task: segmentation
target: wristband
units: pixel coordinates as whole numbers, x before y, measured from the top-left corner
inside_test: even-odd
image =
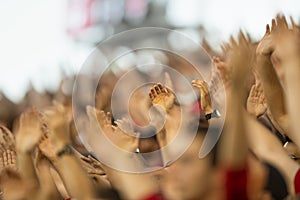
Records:
[[[208,120],[212,118],[220,118],[221,116],[220,112],[216,109],[214,109],[213,112],[205,115],[206,120]]]
[[[65,145],[65,147],[61,150],[58,152],[57,153],[57,157],[61,157],[66,154],[73,154],[74,152],[71,146],[69,145]]]

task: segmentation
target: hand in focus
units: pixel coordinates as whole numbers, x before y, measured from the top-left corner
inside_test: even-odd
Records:
[[[165,110],[166,111],[167,111],[174,105],[175,97],[174,93],[168,88],[159,83],[157,84],[156,84],[150,89],[149,96],[151,100],[153,105],[155,105],[159,106]]]
[[[200,93],[201,102],[200,103],[202,108],[206,115],[207,114],[212,113],[213,111],[211,103],[211,99],[210,94],[207,83],[205,81],[197,80],[193,80],[192,83],[192,85],[198,89]]]

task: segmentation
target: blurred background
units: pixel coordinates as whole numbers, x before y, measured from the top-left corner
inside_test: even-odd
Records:
[[[199,43],[205,38],[216,50],[222,42],[227,40],[231,34],[236,34],[240,28],[249,32],[253,38],[258,40],[263,36],[266,24],[279,12],[292,16],[298,23],[300,16],[300,1],[296,0],[254,0],[250,1],[232,0],[223,1],[219,0],[39,0],[0,0],[0,67],[1,71],[0,86],[0,100],[5,101],[20,102],[29,89],[42,94],[44,91],[53,92],[59,88],[61,79],[72,76],[77,73],[85,60],[92,51],[96,44],[113,34],[139,27],[164,27],[180,31]]]

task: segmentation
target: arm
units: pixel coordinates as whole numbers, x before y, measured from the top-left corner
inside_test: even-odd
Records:
[[[221,163],[225,164],[230,169],[243,169],[246,165],[246,159],[248,152],[248,146],[247,139],[245,133],[244,119],[242,113],[243,107],[245,104],[247,96],[246,91],[245,79],[250,72],[253,57],[248,42],[240,32],[238,44],[234,43],[233,48],[233,53],[231,59],[230,57],[229,65],[232,66],[232,77],[231,81],[232,83],[228,89],[227,98],[227,102],[226,100],[228,110],[227,110],[223,135],[221,139],[221,146],[220,155]]]
[[[162,148],[168,145],[174,138],[178,132],[180,127],[181,121],[181,107],[174,105],[175,96],[172,90],[166,86],[159,83],[151,87],[149,92],[149,96],[154,107],[157,112],[152,121],[154,125],[157,130],[157,139],[160,147]],[[169,162],[172,154],[171,149],[167,148],[162,151],[163,161],[165,164]],[[157,122],[159,123],[155,123],[155,119]]]
[[[41,127],[41,123],[39,114],[35,109],[30,109],[21,115],[20,120],[19,129],[16,135],[17,162],[19,171],[23,180],[24,180],[27,188],[27,197],[31,199],[36,199],[38,195],[39,189],[39,182],[36,174],[35,169],[32,158],[32,153],[42,135]]]
[[[81,166],[79,160],[74,154],[70,145],[70,137],[68,121],[68,117],[64,108],[60,105],[57,105],[53,108],[45,111],[50,132],[47,134],[45,136],[39,147],[44,155],[50,160],[56,169],[59,173],[65,185],[68,192],[72,198],[87,200],[89,199],[93,199],[94,195],[93,191],[93,187],[87,175]]]
[[[288,122],[287,115],[285,107],[284,92],[271,61],[271,57],[275,49],[275,42],[274,35],[276,35],[276,24],[274,19],[272,22],[272,33],[268,24],[267,26],[265,35],[259,44],[256,51],[257,59],[256,58],[257,66],[257,71],[259,72],[260,78],[262,82],[263,90],[269,106],[270,111],[275,122],[273,124],[284,133],[288,135],[289,133]],[[294,136],[291,136],[292,139],[298,142],[300,142],[298,138]]]
[[[284,176],[289,186],[290,192],[294,192],[293,186],[293,182],[296,174],[299,168],[298,164],[292,160],[290,158],[283,149],[282,145],[278,139],[266,128],[262,125],[254,118],[247,113],[245,111],[244,114],[246,124],[247,132],[249,143],[250,148],[259,159],[266,161],[270,163],[276,167]]]
[[[284,70],[285,79],[286,83],[286,88],[287,106],[288,110],[291,129],[291,135],[295,136],[294,138],[290,138],[300,147],[299,143],[298,143],[300,139],[299,135],[300,131],[299,126],[299,116],[300,106],[299,102],[300,98],[300,61],[299,57],[300,53],[300,47],[299,49],[300,41],[299,37],[300,35],[299,29],[293,22],[293,30],[288,30],[285,26],[285,21],[284,17],[277,16],[276,20],[278,24],[278,28],[282,35],[284,35],[283,37],[277,36],[276,40],[278,44],[276,51],[279,58],[280,58],[282,67]]]
[[[97,124],[99,123],[104,133],[109,140],[114,144],[125,151],[132,152],[133,159],[134,163],[124,163],[128,160],[122,158],[118,155],[114,155],[114,151],[110,152],[112,154],[108,155],[116,160],[112,162],[121,162],[125,165],[138,166],[136,165],[143,167],[143,163],[140,159],[138,154],[133,154],[138,146],[138,138],[133,137],[128,135],[122,131],[119,127],[115,127],[111,125],[110,117],[105,115],[104,111],[99,111],[91,107],[87,107],[87,111],[90,122],[90,131],[96,133],[89,135],[94,138],[89,138],[94,141],[98,139],[97,134],[98,129],[97,128]],[[158,191],[157,185],[149,174],[138,174],[128,173],[116,170],[104,165],[101,166],[105,171],[111,184],[122,194],[125,199],[139,200],[153,194],[156,194]],[[122,123],[122,120],[118,120],[118,124]]]
[[[56,187],[56,186],[51,175],[50,168],[50,162],[41,154],[40,150],[38,150],[36,156],[36,166],[40,183],[41,183],[41,190],[39,195],[39,199],[51,200],[56,199],[62,199],[62,198]]]

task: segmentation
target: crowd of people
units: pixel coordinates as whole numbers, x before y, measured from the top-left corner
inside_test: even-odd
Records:
[[[151,123],[153,135],[147,138],[140,138],[141,131],[127,119],[117,119],[111,112],[111,97],[117,78],[110,72],[99,82],[95,107],[88,106],[82,110],[87,115],[87,123],[75,123],[73,117],[72,98],[60,90],[55,94],[45,94],[40,102],[36,104],[38,98],[27,98],[19,106],[15,106],[2,95],[0,137],[0,200],[68,199],[89,200],[94,199],[125,200],[184,200],[217,199],[237,200],[256,199],[297,199],[300,195],[300,134],[297,117],[300,111],[300,28],[291,18],[288,23],[284,16],[278,14],[266,28],[265,35],[257,42],[252,41],[249,35],[240,32],[237,37],[232,37],[229,42],[223,45],[221,53],[216,52],[206,44],[205,48],[212,58],[211,81],[206,82],[200,78],[189,81],[200,97],[194,102],[188,119],[181,118],[183,112],[170,76],[166,73],[164,83],[156,83],[148,87],[147,97],[137,93],[133,94],[129,109],[136,124],[145,125],[149,123],[148,112],[150,108],[156,110]],[[89,151],[83,144],[78,126],[84,127],[88,133],[87,139],[93,148],[97,147],[99,132],[105,135],[115,146],[130,153],[132,163],[116,154],[100,147],[94,152]],[[220,138],[208,155],[199,158],[199,151],[207,135],[207,130],[217,128],[222,117],[225,121]],[[102,162],[97,151],[102,151],[120,166],[133,166],[140,169],[157,166],[157,170],[141,173],[129,173]],[[150,158],[144,157],[145,153],[152,152],[168,146],[176,138],[181,125],[186,127],[180,142]],[[183,148],[180,144],[192,137],[192,142],[178,159],[172,160],[176,151]],[[222,110],[218,106],[225,103],[227,111]],[[191,134],[192,130],[196,130],[196,134]],[[161,126],[162,117],[165,123]]]

